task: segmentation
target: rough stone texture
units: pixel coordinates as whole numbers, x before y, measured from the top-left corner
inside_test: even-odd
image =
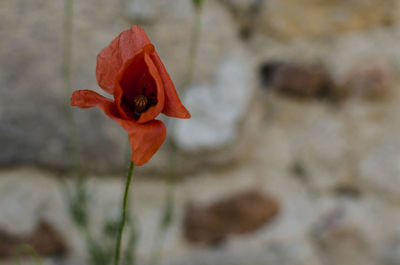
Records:
[[[313,241],[321,256],[325,256],[323,260],[329,264],[343,264],[351,261],[351,264],[376,264],[376,262],[369,252],[370,248],[359,228],[352,226],[351,222],[345,219],[343,209],[336,209],[322,217],[315,226],[312,232]]]
[[[0,67],[2,88],[0,100],[1,110],[0,122],[1,126],[0,143],[2,147],[1,164],[6,165],[23,163],[44,165],[49,167],[64,168],[68,167],[71,163],[68,150],[69,131],[66,116],[67,101],[70,93],[64,90],[61,71],[63,51],[63,2],[42,0],[24,4],[20,1],[6,1],[1,3],[6,8],[0,8],[1,18],[0,36],[4,41],[0,54],[2,63]],[[103,41],[99,41],[101,37],[93,26],[100,17],[111,18],[106,14],[112,10],[103,7],[106,2],[96,2],[96,13],[90,12],[92,27],[88,25],[88,11],[90,6],[78,1],[75,5],[76,14],[74,36],[73,81],[73,88],[95,88],[94,65],[96,53],[107,41],[108,36],[104,36]],[[81,136],[81,147],[87,159],[91,156],[92,166],[101,168],[101,163],[94,162],[102,157],[108,159],[110,168],[120,163],[121,158],[110,154],[120,152],[121,146],[115,138],[118,132],[113,132],[108,121],[101,122],[96,130],[84,125],[100,120],[101,114],[89,111],[85,117],[79,116],[79,132]],[[117,20],[111,19],[114,23],[102,29],[121,28],[124,24],[115,25]],[[105,148],[111,151],[109,156],[98,148],[104,150],[98,142],[103,142]]]
[[[349,1],[335,0],[319,1],[321,0],[302,0],[298,1],[284,0],[275,0],[271,1],[263,1],[262,7],[255,24],[262,31],[267,34],[273,34],[278,37],[291,39],[292,38],[313,37],[324,37],[342,33],[364,30],[378,26],[389,26],[398,21],[397,11],[398,9],[398,1],[388,0],[383,6],[379,1],[371,0],[353,0]]]
[[[184,217],[183,227],[185,237],[189,242],[194,244],[214,246],[223,243],[229,236],[234,235],[247,234],[253,232],[272,220],[279,212],[279,205],[273,198],[255,190],[251,190],[241,193],[232,195],[214,202],[209,205],[201,205],[195,202],[189,202],[185,210]]]
[[[250,134],[259,130],[261,107],[256,107],[253,91],[257,86],[253,75],[258,73],[257,66],[266,61],[285,61],[304,64],[318,62],[325,65],[336,81],[343,81],[360,91],[363,82],[370,84],[370,70],[360,69],[357,65],[369,60],[390,58],[389,64],[399,65],[400,54],[396,48],[400,38],[396,12],[400,2],[393,0],[383,5],[376,1],[328,1],[304,0],[296,2],[284,1],[222,0],[218,1],[205,1],[202,17],[202,27],[193,84],[185,98],[196,97],[195,92],[203,95],[189,108],[193,113],[193,120],[171,123],[168,130],[183,153],[178,155],[178,160],[185,159],[186,171],[195,169],[204,164],[223,165],[240,160],[251,151],[252,144],[243,145],[243,141],[254,138]],[[0,143],[2,147],[0,161],[1,165],[33,164],[60,169],[68,169],[71,163],[69,152],[69,131],[65,113],[68,94],[64,89],[61,76],[63,42],[63,12],[64,2],[43,0],[23,5],[20,1],[2,1],[0,12],[0,36],[4,42],[0,51],[0,78],[4,87],[0,99]],[[73,88],[99,90],[95,81],[94,71],[96,54],[105,46],[123,29],[127,28],[130,23],[139,23],[144,26],[158,50],[178,88],[182,85],[187,67],[190,40],[194,19],[194,9],[189,0],[180,0],[171,5],[169,1],[120,0],[116,3],[92,0],[75,2],[74,12],[73,73]],[[97,110],[76,110],[77,129],[83,161],[88,170],[108,171],[122,168],[127,143],[124,131]],[[385,94],[392,81],[386,66],[374,65],[378,83],[366,94],[374,96],[377,86],[382,88],[378,94]],[[142,170],[161,171],[168,162],[169,144]],[[243,42],[241,38],[244,29],[251,30],[253,34]],[[225,65],[238,69],[239,74],[228,74]],[[209,150],[222,149],[217,158],[210,155]],[[284,41],[276,36],[287,38],[300,38],[296,42]],[[204,102],[207,115],[196,110]],[[315,41],[314,36],[329,36]],[[188,133],[188,127],[195,129],[195,133]],[[213,109],[217,103],[220,110]],[[356,64],[356,75],[352,69]],[[237,107],[228,108],[231,103]],[[221,91],[214,95],[214,90]]]
[[[334,265],[399,264],[400,220],[399,198],[400,114],[399,80],[395,77],[400,67],[400,27],[398,23],[400,1],[323,0],[221,0],[205,2],[202,17],[202,31],[193,83],[184,97],[196,102],[192,120],[169,124],[169,136],[175,136],[178,149],[171,160],[170,145],[166,144],[145,168],[137,170],[132,200],[140,223],[139,264],[148,264],[161,206],[164,201],[164,185],[158,181],[141,178],[141,172],[153,170],[166,174],[172,160],[186,180],[177,184],[175,211],[177,216],[166,238],[163,263],[168,264],[241,264]],[[0,1],[0,83],[0,165],[33,164],[66,170],[71,165],[68,153],[68,128],[64,114],[66,98],[61,78],[63,1]],[[191,32],[193,27],[194,9],[188,0],[169,1],[142,0],[122,1],[89,0],[75,2],[73,74],[73,88],[98,90],[94,72],[96,54],[131,23],[142,23],[154,43],[179,89],[182,85],[187,66]],[[42,218],[58,230],[72,249],[66,264],[86,264],[84,243],[78,231],[68,219],[56,174],[27,168],[0,172],[0,228],[19,236],[29,235]],[[184,205],[190,200],[208,204],[219,197],[255,187],[273,195],[280,205],[280,214],[268,225],[251,235],[235,235],[219,248],[206,249],[189,247],[181,236]],[[359,97],[349,97],[347,101],[303,100],[283,96],[271,90],[261,89],[264,81],[255,79],[264,64],[272,62],[287,62],[294,65],[323,64],[335,84],[343,84]],[[102,172],[122,168],[127,143],[124,131],[97,110],[74,110],[77,120],[80,147],[85,165]],[[100,230],[103,218],[118,215],[122,180],[114,178],[91,178],[89,185],[96,197],[92,210],[93,230]],[[199,128],[206,125],[210,135],[221,137],[220,141],[201,141],[184,128],[176,138],[180,127]],[[45,260],[45,264],[56,264],[51,260]]]
[[[384,59],[376,59],[373,61],[366,61],[354,67],[348,72],[346,77],[343,78],[336,87],[332,94],[336,97],[343,98],[351,96],[354,97],[359,97],[374,100],[380,99],[389,95],[394,83],[394,73],[392,67],[388,61]]]
[[[161,12],[160,12],[162,1],[152,0],[126,0],[123,2],[124,6],[124,12],[127,17],[131,21],[135,24],[139,23],[143,24],[152,23],[157,19]]]
[[[187,92],[183,101],[186,106],[191,112],[192,117],[189,121],[183,120],[177,121],[174,137],[175,141],[180,148],[185,151],[214,150],[231,144],[238,136],[238,132],[236,128],[247,112],[250,100],[252,99],[252,90],[249,86],[250,80],[249,74],[240,61],[234,59],[230,59],[221,65],[216,77],[216,81],[214,87],[191,87]]]
[[[363,181],[372,187],[379,189],[383,193],[387,193],[394,198],[396,198],[400,195],[398,190],[396,187],[400,180],[400,143],[397,137],[396,139],[387,139],[375,148],[377,149],[367,154],[360,164],[360,176]]]
[[[332,86],[333,86],[331,78],[329,74],[323,66],[319,65],[310,66],[308,65],[297,65],[283,64],[276,69],[276,70],[273,74],[271,82],[271,86],[276,90],[282,93],[293,97],[306,98],[319,98],[329,94]]]
[[[44,221],[40,221],[36,228],[31,234],[24,238],[10,234],[6,231],[0,231],[0,259],[10,259],[14,256],[21,251],[25,251],[27,250],[22,250],[21,246],[29,246],[40,256],[56,256],[61,257],[66,255],[67,248],[63,239],[58,233],[51,225]],[[24,255],[27,253],[20,253]]]
[[[306,185],[288,170],[287,175],[277,174],[276,168],[271,168],[271,164],[259,162],[269,159],[257,154],[251,159],[250,163],[217,172],[199,174],[177,185],[176,190],[175,216],[171,229],[167,235],[163,253],[163,264],[247,264],[256,265],[260,264],[316,265],[331,264],[335,265],[348,264],[395,264],[398,260],[396,254],[398,236],[399,206],[373,190],[363,189],[362,197],[356,198],[338,196],[334,193],[312,193]],[[184,206],[190,201],[197,201],[207,204],[227,194],[239,194],[243,191],[253,187],[275,196],[280,206],[280,214],[271,223],[248,235],[233,235],[222,245],[216,248],[189,247],[181,236]],[[12,194],[28,188],[34,194],[39,193],[43,195],[30,198],[32,204],[41,205],[40,213],[26,211],[31,207],[22,200],[14,200],[0,206],[1,213],[13,202],[22,205],[20,208],[12,207],[14,218],[28,228],[35,219],[44,218],[59,230],[71,248],[70,254],[64,264],[87,264],[83,239],[77,228],[68,220],[64,201],[61,200],[60,188],[54,180],[54,175],[26,168],[15,171],[1,171],[0,176],[0,190],[6,189]],[[139,264],[147,264],[150,258],[159,215],[165,198],[164,184],[137,176],[132,191],[132,207],[137,219],[141,235],[139,239],[138,252]],[[123,179],[113,178],[90,178],[88,185],[91,194],[91,229],[98,232],[105,219],[118,215]],[[10,222],[1,224],[2,229],[11,230],[15,229],[14,224]],[[31,227],[20,235],[28,234],[35,229]],[[261,137],[259,142],[269,141],[269,137]],[[58,264],[49,258],[45,264]],[[2,265],[13,264],[6,261],[0,261]]]

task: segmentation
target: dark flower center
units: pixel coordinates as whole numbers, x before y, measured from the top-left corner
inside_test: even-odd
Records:
[[[134,98],[130,100],[125,97],[122,97],[122,101],[124,110],[132,117],[136,119],[138,119],[143,112],[147,111],[150,107],[155,105],[157,104],[157,100],[155,95],[156,94],[152,92],[148,94],[146,94],[146,88],[142,88],[142,94],[141,94],[134,96]]]
[[[146,96],[142,95],[137,95],[133,100],[133,107],[135,110],[135,112],[141,113],[145,111],[147,107],[148,103],[148,100]]]
[[[122,94],[119,103],[120,111],[124,113],[125,118],[129,117],[134,120],[138,120],[142,114],[146,113],[151,107],[157,104],[157,85],[155,80],[150,71],[148,66],[145,61],[145,54],[140,54],[136,56],[124,66],[123,72],[121,77],[118,81],[122,90]]]

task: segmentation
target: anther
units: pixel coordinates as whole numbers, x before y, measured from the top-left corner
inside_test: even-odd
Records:
[[[148,104],[148,100],[146,96],[142,95],[137,95],[133,100],[133,104],[136,112],[141,113],[146,110],[146,108]]]

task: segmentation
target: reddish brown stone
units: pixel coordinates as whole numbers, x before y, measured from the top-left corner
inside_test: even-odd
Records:
[[[188,242],[209,245],[217,244],[226,239],[227,236],[234,234],[244,234],[254,231],[270,221],[278,214],[279,208],[278,203],[270,197],[257,191],[251,190],[219,200],[209,205],[203,205],[191,203],[187,206],[184,218],[184,235]]]
[[[288,64],[284,64],[279,67],[273,75],[272,84],[273,89],[279,92],[290,96],[302,98],[318,98],[329,94],[330,89],[332,86],[332,80],[327,70],[321,66],[304,65]]]
[[[338,84],[334,90],[334,94],[336,98],[343,99],[349,97],[357,97],[369,99],[379,99],[388,95],[394,84],[394,78],[393,69],[390,63],[383,59],[379,59],[372,61],[367,61],[353,67]]]
[[[0,259],[10,258],[14,257],[19,251],[24,246],[28,246],[32,248],[38,255],[43,256],[62,256],[66,254],[67,250],[66,244],[61,236],[51,225],[44,221],[40,221],[35,230],[29,235],[25,237],[13,235],[5,231],[0,231]]]

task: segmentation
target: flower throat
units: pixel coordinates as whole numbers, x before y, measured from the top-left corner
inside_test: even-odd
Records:
[[[156,103],[156,101],[154,93],[152,93],[148,96],[146,96],[146,88],[142,88],[142,94],[140,95],[135,96],[133,99],[132,105],[134,113],[138,115],[139,115],[144,112],[151,106],[155,105]]]

